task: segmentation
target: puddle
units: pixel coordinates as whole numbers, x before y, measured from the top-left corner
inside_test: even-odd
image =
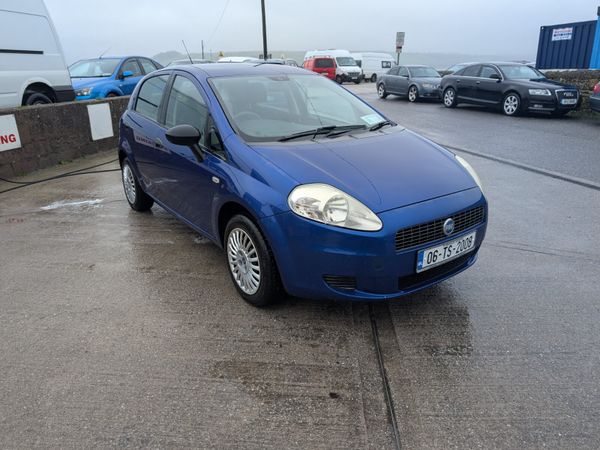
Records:
[[[96,206],[102,203],[104,201],[101,199],[96,199],[92,200],[69,201],[65,201],[67,200],[55,202],[48,205],[40,208],[42,210],[52,210],[60,208],[69,207],[73,207]]]

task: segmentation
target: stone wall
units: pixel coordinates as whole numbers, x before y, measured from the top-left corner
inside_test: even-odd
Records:
[[[52,166],[64,161],[106,150],[117,148],[118,140],[118,122],[128,103],[128,96],[91,102],[75,102],[0,110],[0,116],[14,115],[21,143],[21,148],[0,151],[0,176],[7,178],[13,178],[32,171]],[[96,140],[92,140],[92,124],[89,117],[88,106],[101,104],[108,103],[112,122],[112,136]]]

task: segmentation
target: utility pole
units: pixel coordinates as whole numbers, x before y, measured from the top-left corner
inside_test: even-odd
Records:
[[[263,56],[264,60],[268,60],[267,47],[267,42],[266,23],[265,4],[265,0],[261,0],[262,14],[262,22],[263,44]]]
[[[202,54],[202,59],[205,59],[204,48],[204,42],[205,41],[201,40]]]

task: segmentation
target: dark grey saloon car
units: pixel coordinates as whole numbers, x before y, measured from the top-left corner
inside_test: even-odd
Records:
[[[390,94],[401,96],[407,98],[410,102],[414,102],[420,99],[427,98],[431,98],[440,99],[440,88],[441,76],[434,68],[420,65],[395,66],[377,80],[377,91],[380,98],[385,98]]]

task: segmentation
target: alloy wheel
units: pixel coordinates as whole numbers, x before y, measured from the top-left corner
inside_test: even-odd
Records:
[[[384,84],[380,84],[378,88],[378,94],[380,98],[384,98],[383,97],[385,94],[385,89],[383,85]]]
[[[519,108],[519,102],[520,104],[518,97],[514,94],[512,94],[507,96],[504,102],[504,110],[505,114],[510,116],[516,114]]]
[[[229,265],[235,281],[239,288],[245,293],[249,295],[255,294],[260,287],[261,275],[260,265],[258,253],[254,243],[248,234],[242,228],[234,228],[230,233],[228,237],[227,248],[227,254]]]
[[[126,196],[129,202],[133,205],[136,201],[136,185],[134,176],[132,170],[127,163],[123,165],[122,176],[123,184]]]
[[[455,94],[454,90],[450,89],[447,89],[444,95],[444,102],[445,106],[449,107],[453,105],[455,96]]]
[[[415,102],[417,98],[417,88],[414,86],[412,86],[409,90],[408,96],[408,100],[411,102]]]

